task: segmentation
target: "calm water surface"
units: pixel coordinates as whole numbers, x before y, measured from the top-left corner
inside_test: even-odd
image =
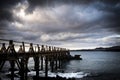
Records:
[[[73,55],[77,54],[82,56],[81,57],[84,59],[82,60],[73,60],[68,62],[65,68],[66,68],[65,70],[69,72],[70,71],[76,71],[76,72],[80,71],[94,73],[92,72],[97,73],[120,73],[120,52],[114,52],[98,51],[72,51],[71,54]]]

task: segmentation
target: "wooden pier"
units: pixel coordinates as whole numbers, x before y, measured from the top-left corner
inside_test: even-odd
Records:
[[[15,67],[16,64],[19,70],[20,80],[27,80],[28,76],[27,77],[29,69],[28,64],[30,63],[28,62],[29,58],[33,58],[34,64],[34,69],[36,72],[36,77],[39,77],[40,76],[39,73],[40,70],[45,70],[45,77],[48,77],[48,67],[50,66],[51,69],[50,69],[52,72],[58,69],[59,68],[61,68],[62,62],[62,61],[66,59],[70,54],[69,50],[68,50],[64,48],[55,47],[51,46],[41,45],[32,43],[24,42],[9,40],[0,39],[0,47],[1,45],[0,52],[0,69],[1,71],[3,67],[5,62],[8,61],[9,61],[10,65],[11,76],[11,80],[15,80],[14,79],[15,74],[14,73],[16,65]],[[45,64],[45,67],[43,67],[43,64]]]

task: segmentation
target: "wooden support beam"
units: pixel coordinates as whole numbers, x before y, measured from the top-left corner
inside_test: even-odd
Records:
[[[25,69],[24,65],[25,67],[24,63],[24,59],[21,59],[20,67],[21,65],[20,72],[20,77],[21,75],[20,80],[25,80]]]
[[[58,67],[57,65],[58,63],[56,58],[55,63],[55,67],[56,71]]]
[[[58,62],[59,60],[59,68],[61,68],[62,63],[61,59],[62,61],[61,57],[62,59],[61,53],[59,53]]]
[[[55,71],[54,70],[54,62],[53,57],[50,62],[51,72]]]
[[[27,66],[27,60],[29,59],[22,58],[20,63],[20,67],[21,66],[19,70],[20,70],[20,80],[27,80],[27,75],[28,71]]]
[[[0,69],[1,71],[5,63],[5,60],[2,60],[0,63]]]
[[[37,77],[39,77],[39,57],[36,57],[34,58],[35,64],[36,76]]]
[[[40,59],[41,63],[41,70],[43,70],[43,56],[41,56],[41,61]]]
[[[11,62],[10,60],[11,68],[11,80],[14,80],[14,76],[15,64],[14,60],[12,60]]]
[[[28,66],[28,62],[29,58],[25,58],[25,64],[24,62],[25,72],[25,80],[27,80],[28,70],[29,72]]]
[[[48,56],[46,56],[45,59],[45,77],[48,77]]]
[[[5,43],[3,43],[1,48],[0,51],[2,54],[6,54],[6,48]],[[1,60],[0,63],[0,69],[1,71],[4,65],[5,61],[5,60]]]
[[[59,64],[58,67],[61,68],[61,60],[59,58],[58,62],[59,60]]]
[[[19,69],[21,68],[19,59],[14,62],[16,62]]]
[[[56,52],[55,57],[56,57],[55,62],[55,68],[57,71],[58,65],[58,57]]]

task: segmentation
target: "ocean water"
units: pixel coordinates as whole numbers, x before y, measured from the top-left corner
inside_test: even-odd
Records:
[[[82,78],[88,76],[95,76],[101,74],[111,74],[109,73],[116,74],[120,74],[120,52],[115,52],[99,51],[71,51],[71,55],[81,55],[82,60],[73,60],[66,62],[64,62],[62,67],[62,71],[65,71],[63,72],[55,72],[53,73],[49,71],[47,76],[54,77],[57,75],[61,76],[62,77],[70,78],[74,77],[75,78],[79,78],[77,79]],[[8,74],[11,72],[5,71],[4,73],[0,72],[0,77],[1,75],[2,80],[7,80],[9,79],[2,75],[7,74]],[[34,63],[32,58],[30,59],[29,60],[29,65],[28,65],[31,70],[34,68]],[[28,76],[33,76],[35,75],[35,71],[32,71],[28,73]],[[6,70],[9,66],[10,65],[6,64],[5,65],[3,70]],[[40,71],[40,76],[44,76],[44,71]],[[16,77],[16,80],[18,80],[20,79]],[[16,72],[17,74],[17,71]]]
[[[69,74],[73,73],[72,75],[68,75],[67,77],[71,77],[80,78],[88,76],[95,76],[107,74],[120,74],[120,52],[116,52],[104,51],[73,51],[72,50],[71,55],[75,56],[73,55],[81,55],[82,60],[72,60],[64,64],[63,68],[66,73],[71,73]]]
[[[77,61],[78,60],[73,60],[69,62],[66,66],[67,66],[67,70],[71,70],[71,69],[75,71],[75,70],[78,71],[90,72],[93,73],[91,72],[100,73],[120,73],[120,52],[116,52],[102,51],[75,51],[70,53],[72,54],[70,55],[80,54],[83,60]]]

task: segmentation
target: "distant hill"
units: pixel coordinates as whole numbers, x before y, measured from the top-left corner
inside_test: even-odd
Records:
[[[113,47],[108,47],[106,48],[100,47],[93,49],[87,49],[75,50],[71,50],[74,51],[120,51],[120,46],[111,46]]]
[[[105,48],[104,49],[104,50],[109,51],[120,51],[120,46],[111,46],[113,47]]]

